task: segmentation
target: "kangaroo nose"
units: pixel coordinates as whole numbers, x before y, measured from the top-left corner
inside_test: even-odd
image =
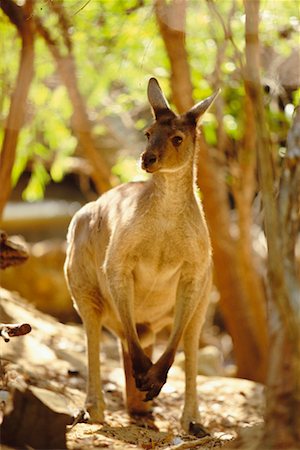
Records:
[[[143,154],[142,159],[142,165],[143,169],[147,169],[153,165],[153,164],[157,162],[157,156],[153,153],[147,153],[147,152]]]

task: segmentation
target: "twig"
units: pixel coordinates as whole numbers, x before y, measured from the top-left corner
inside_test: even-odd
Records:
[[[16,27],[21,39],[21,45],[19,65],[14,91],[11,95],[8,114],[5,121],[4,132],[0,154],[0,177],[1,181],[0,200],[0,216],[2,215],[4,207],[9,198],[12,189],[11,176],[16,154],[16,150],[19,134],[25,119],[26,103],[29,90],[34,74],[34,29],[32,20],[26,20],[32,15],[33,7],[33,1],[31,0],[24,3],[24,6],[19,6],[12,0],[0,1],[0,8],[9,19]]]
[[[76,66],[73,53],[70,50],[67,56],[64,55],[60,48],[59,42],[44,25],[39,17],[34,17],[36,31],[44,40],[57,65],[57,69],[61,79],[66,88],[73,107],[73,122],[75,134],[82,149],[85,153],[93,168],[92,174],[92,178],[95,184],[98,193],[102,193],[110,189],[112,180],[110,170],[106,162],[98,151],[97,151],[86,106],[85,101],[79,89],[76,77]]]
[[[31,330],[32,329],[30,325],[26,323],[22,324],[0,324],[0,335],[4,340],[5,342],[9,342],[10,338],[24,335],[28,334]]]
[[[194,448],[200,445],[201,446],[204,444],[206,444],[214,440],[216,440],[210,436],[205,436],[205,437],[198,439],[190,441],[184,442],[180,444],[170,447],[169,446],[169,450],[181,450]]]
[[[225,22],[222,15],[219,11],[214,1],[212,0],[206,0],[209,8],[213,14],[217,17],[223,29],[224,35],[224,39],[230,41],[233,47],[235,56],[240,70],[243,72],[244,68],[243,58],[242,57],[242,53],[238,47],[234,39],[233,34],[231,27],[231,20],[235,12],[235,2],[233,2],[232,7],[228,15],[227,24]]]
[[[69,30],[71,27],[71,23],[65,11],[64,6],[62,3],[58,2],[52,2],[52,0],[49,4],[49,8],[55,13],[58,18],[61,34],[63,38],[65,46],[67,47],[68,53],[72,53],[72,41],[70,37]]]
[[[89,4],[91,0],[87,0],[77,11],[72,14],[72,16],[74,16],[78,14],[80,12]]]

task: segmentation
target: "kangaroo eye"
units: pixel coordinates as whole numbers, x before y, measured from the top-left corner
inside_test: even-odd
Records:
[[[182,144],[183,138],[180,136],[173,136],[171,140],[173,145],[176,147],[180,146],[181,142]]]
[[[148,141],[150,137],[150,133],[146,131],[145,133],[144,133],[147,139]]]

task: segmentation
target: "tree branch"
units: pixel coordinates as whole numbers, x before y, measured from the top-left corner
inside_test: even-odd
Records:
[[[295,448],[300,439],[300,421],[298,412],[300,407],[300,340],[299,289],[296,290],[298,298],[294,308],[293,301],[293,293],[287,279],[286,264],[289,260],[288,256],[290,240],[288,236],[290,223],[293,219],[285,209],[286,202],[281,201],[282,211],[278,206],[274,193],[274,186],[275,182],[273,170],[271,147],[263,103],[263,93],[260,78],[259,37],[259,0],[244,0],[246,16],[246,59],[248,79],[246,81],[246,88],[253,105],[255,114],[256,134],[256,145],[258,156],[259,179],[264,209],[264,215],[265,231],[268,249],[268,275],[270,291],[271,309],[271,320],[275,317],[276,321],[271,322],[273,335],[268,372],[268,381],[265,435],[259,448],[290,448]],[[299,197],[295,200],[288,189],[280,192],[280,196],[288,196],[292,203],[287,207],[292,211],[292,205],[299,209]],[[279,216],[280,212],[284,212],[282,222]],[[299,171],[297,177],[299,186]]]
[[[300,308],[299,304],[300,290],[300,282],[297,274],[295,250],[300,231],[300,108],[299,105],[295,111],[292,125],[288,134],[287,143],[287,152],[285,156],[280,183],[279,202],[279,208],[280,228],[283,232],[281,234],[283,242],[284,268],[286,282],[290,296],[291,304],[294,314],[298,318],[300,327]]]
[[[76,78],[76,71],[75,62],[71,50],[66,57],[60,53],[58,42],[54,39],[38,17],[35,17],[35,23],[37,31],[44,40],[56,63],[58,72],[62,81],[66,87],[71,102],[73,107],[74,127],[78,140],[86,156],[91,163],[92,167],[92,178],[95,184],[98,193],[104,192],[111,188],[111,176],[110,171],[100,153],[96,149],[89,120],[87,114],[84,100],[79,90]]]
[[[192,92],[193,90],[191,81],[190,72],[185,44],[185,27],[186,5],[186,0],[173,0],[167,3],[165,0],[156,0],[155,5],[155,10],[157,21],[166,49],[171,65],[171,86],[174,104],[180,114],[193,106]],[[180,86],[180,93],[177,87]]]
[[[30,86],[33,78],[34,70],[34,29],[32,17],[33,4],[32,0],[28,0],[23,7],[18,6],[11,0],[1,0],[0,5],[3,11],[9,18],[12,23],[16,26],[22,41],[22,46],[19,67],[14,91],[11,98],[9,111],[4,132],[4,137],[0,157],[0,182],[1,186],[0,195],[0,218],[11,191],[11,173],[15,159],[17,144],[19,133],[23,124],[26,111],[26,102]]]
[[[245,82],[245,86],[254,108],[257,134],[256,145],[258,156],[259,176],[263,202],[264,206],[264,218],[268,248],[268,257],[269,277],[273,300],[279,309],[282,320],[286,330],[294,346],[299,347],[300,337],[300,331],[298,319],[293,311],[289,301],[284,278],[284,274],[282,248],[280,239],[285,230],[280,230],[280,225],[277,207],[274,194],[274,179],[271,148],[269,135],[267,127],[263,101],[263,93],[260,78],[259,41],[258,35],[259,15],[259,0],[244,0],[246,12],[246,56],[247,72],[248,78]]]
[[[0,336],[5,342],[9,342],[10,338],[12,337],[16,337],[25,335],[29,333],[32,329],[30,325],[26,323],[22,324],[1,324],[0,322]]]
[[[239,69],[242,71],[244,67],[243,61],[242,54],[237,45],[234,39],[232,30],[231,29],[231,19],[235,11],[235,1],[233,0],[231,10],[228,16],[227,25],[224,19],[218,9],[214,0],[206,0],[209,8],[211,11],[217,18],[221,25],[223,29],[224,35],[224,41],[229,40],[233,47],[236,60],[238,64]]]
[[[0,4],[0,6],[3,11],[7,16],[13,25],[14,24],[17,28],[17,29],[21,36],[21,38],[24,32],[24,23],[26,19],[23,8],[15,3],[13,0],[2,0]]]

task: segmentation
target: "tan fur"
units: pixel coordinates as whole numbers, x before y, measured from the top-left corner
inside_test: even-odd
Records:
[[[69,229],[65,272],[71,294],[85,327],[87,338],[88,360],[88,384],[86,405],[92,420],[104,421],[104,403],[102,394],[99,357],[101,327],[105,326],[121,338],[127,386],[127,406],[130,413],[145,413],[149,408],[149,402],[145,403],[143,399],[150,401],[157,395],[165,382],[179,343],[182,337],[186,359],[186,389],[182,425],[187,432],[191,422],[199,420],[196,385],[198,340],[208,303],[211,281],[211,246],[202,207],[195,189],[194,170],[194,151],[195,129],[198,118],[212,102],[213,97],[195,106],[189,113],[177,117],[170,109],[156,81],[151,78],[148,89],[148,97],[157,120],[147,133],[149,143],[142,157],[142,167],[154,175],[146,182],[128,183],[115,188],[101,196],[97,201],[87,204],[74,216]],[[151,360],[151,350],[157,333],[168,324],[172,324],[172,331],[165,350],[159,360],[153,364]],[[180,137],[182,141],[178,146],[176,142]]]

